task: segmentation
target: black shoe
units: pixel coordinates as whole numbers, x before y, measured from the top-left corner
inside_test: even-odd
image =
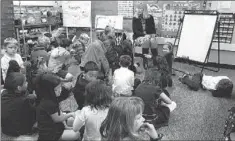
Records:
[[[186,74],[183,75],[183,76],[179,78],[179,81],[184,84],[186,83],[182,80],[184,79],[189,76]]]

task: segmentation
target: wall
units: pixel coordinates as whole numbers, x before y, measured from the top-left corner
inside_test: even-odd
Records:
[[[13,0],[2,0],[1,3],[1,45],[2,45],[5,38],[10,37],[15,37],[14,22],[13,5]]]

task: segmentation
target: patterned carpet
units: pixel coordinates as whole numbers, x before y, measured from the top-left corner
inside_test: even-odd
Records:
[[[170,118],[169,125],[158,130],[159,133],[163,133],[165,135],[163,139],[166,140],[218,140],[222,138],[224,127],[224,123],[228,113],[227,111],[233,106],[235,105],[235,88],[233,91],[233,95],[231,99],[222,98],[218,98],[212,97],[211,93],[207,91],[201,90],[197,91],[197,92],[189,90],[185,85],[181,84],[177,79],[183,74],[177,71],[175,76],[173,76],[173,80],[174,84],[173,88],[167,89],[170,91],[172,100],[177,103],[177,107],[172,113]],[[204,74],[216,76],[221,75],[226,75],[231,78],[235,85],[235,71],[227,69],[221,69],[219,73],[204,70]],[[69,98],[61,103],[62,110],[69,110],[73,111],[78,107],[72,95]],[[201,69],[188,64],[176,63],[174,64],[174,68],[180,69],[191,73],[200,72]],[[1,140],[12,140],[17,139],[2,134]],[[142,77],[141,73],[138,77]]]

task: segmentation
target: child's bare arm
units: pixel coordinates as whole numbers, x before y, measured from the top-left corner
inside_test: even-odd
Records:
[[[58,122],[62,122],[69,118],[70,117],[74,117],[74,113],[70,113],[66,114],[61,113],[60,116],[58,112],[57,112],[53,114],[52,113],[51,117],[53,121],[57,123]]]

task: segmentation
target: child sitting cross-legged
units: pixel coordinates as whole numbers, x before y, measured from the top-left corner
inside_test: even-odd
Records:
[[[81,108],[83,109],[76,112],[76,117],[74,121],[73,128],[75,132],[79,131],[84,124],[85,126],[85,131],[83,136],[83,140],[89,141],[98,140],[96,141],[101,140],[101,136],[99,130],[101,124],[106,117],[108,112],[109,106],[112,100],[112,92],[111,88],[107,86],[104,82],[100,80],[95,80],[97,81],[90,82],[86,87],[86,93],[85,98],[86,104],[85,102],[85,107]]]
[[[162,126],[167,124],[170,116],[170,114],[176,107],[176,103],[170,99],[169,94],[166,90],[161,88],[160,83],[161,80],[159,79],[161,74],[157,71],[151,70],[147,70],[145,73],[145,77],[142,83],[136,88],[135,92],[135,96],[142,98],[146,106],[143,112],[143,116],[156,127],[158,128]]]
[[[138,97],[118,97],[114,99],[114,100],[111,104],[106,118],[103,122],[100,128],[100,132],[102,136],[102,140],[107,141],[143,141],[141,140],[150,141],[156,141],[161,140],[162,136],[162,134],[158,134],[156,130],[152,124],[143,121],[146,121],[142,115],[144,110],[144,103],[142,99]]]
[[[78,105],[78,109],[82,109],[84,105],[85,99],[85,88],[88,83],[93,81],[97,80],[98,75],[99,71],[99,69],[96,63],[92,61],[88,61],[83,68],[82,66],[81,69],[83,71],[77,78],[75,86],[73,90],[74,97]]]
[[[128,69],[128,68],[131,64],[132,60],[130,56],[126,55],[122,55],[119,60],[119,65],[121,66],[120,68],[115,70],[114,72],[113,79],[113,83],[112,88],[113,92],[117,95],[127,96],[131,96],[132,95],[132,91],[134,86],[134,72]]]
[[[33,126],[36,121],[36,110],[33,105],[33,100],[28,97],[27,92],[27,84],[25,76],[19,72],[14,72],[14,69],[12,72],[8,71],[7,77],[6,77],[4,86],[5,90],[2,91],[1,96],[1,128],[3,133],[12,136],[16,136],[25,135],[33,132]]]
[[[59,85],[61,81],[59,77],[53,74],[45,73],[38,75],[37,77],[38,81],[37,82],[38,92],[41,97],[40,103],[37,107],[36,114],[38,124],[39,134],[38,141],[51,140],[49,141],[68,140],[77,140],[79,137],[79,132],[74,132],[70,127],[69,128],[65,122],[65,121],[71,117],[73,117],[76,115],[73,113],[69,113],[65,114],[60,110],[59,105],[58,99],[57,99],[60,94],[58,90]]]

